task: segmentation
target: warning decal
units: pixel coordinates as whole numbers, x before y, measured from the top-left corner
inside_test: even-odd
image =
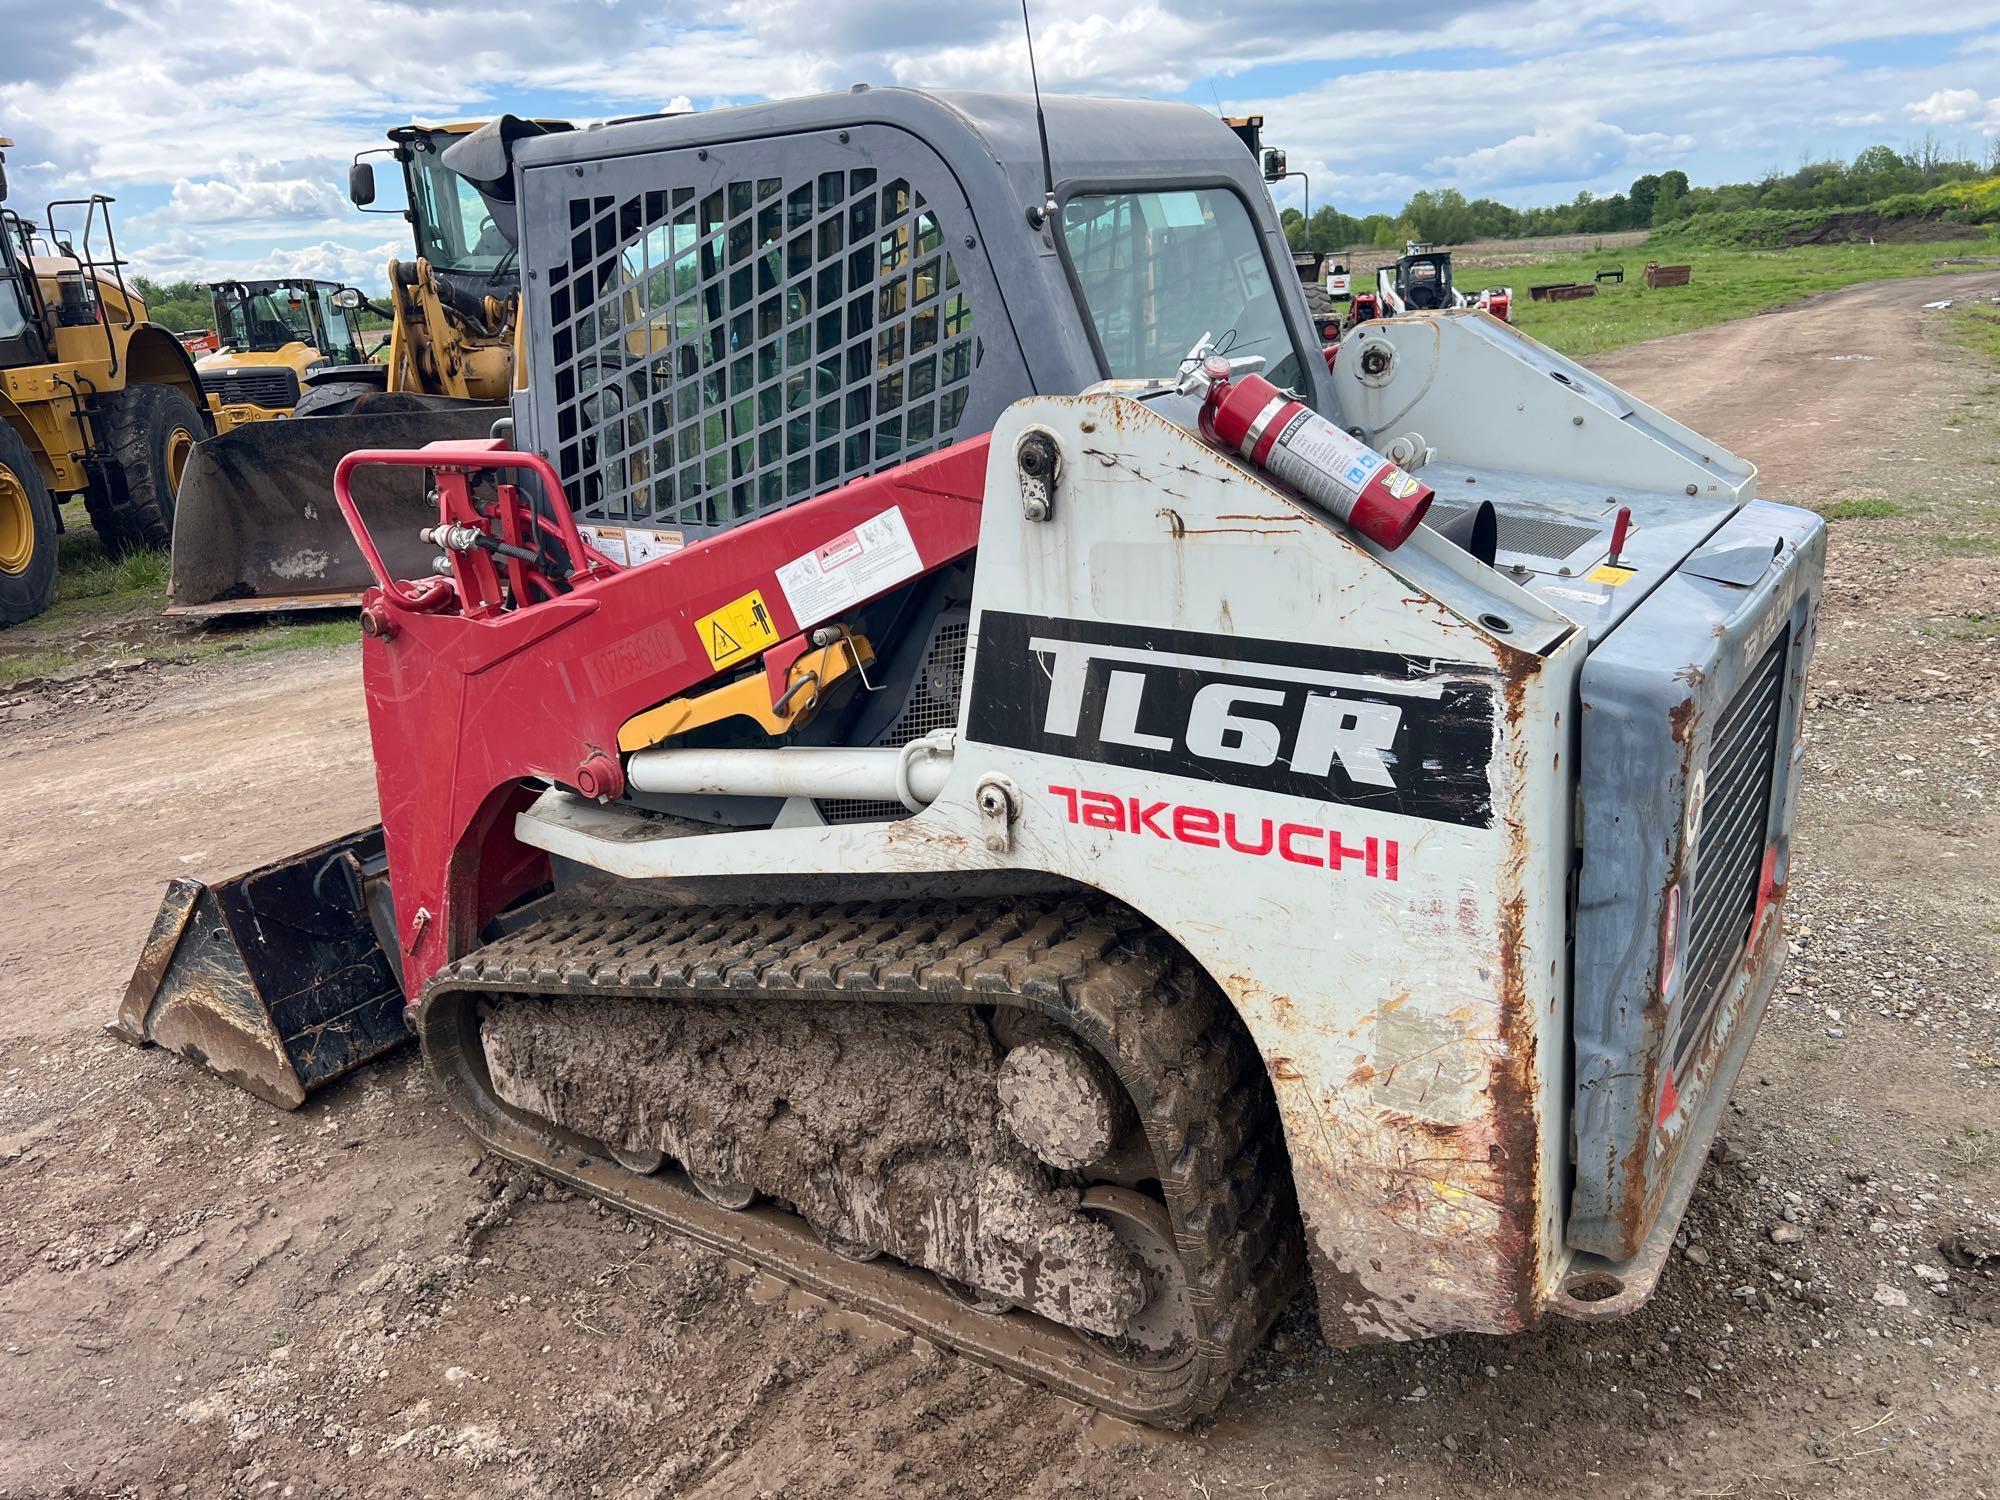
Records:
[[[583,524],[579,523],[578,532],[589,545],[621,565],[634,566],[680,550],[685,543],[684,533],[678,530],[658,530],[646,528]]]
[[[805,628],[922,572],[922,561],[899,508],[891,508],[777,569],[777,577],[800,628]]]
[[[1616,587],[1621,586],[1635,576],[1636,570],[1609,563],[1605,563],[1593,568],[1585,575],[1590,581],[1603,583]]]
[[[779,635],[760,591],[754,590],[695,622],[703,648],[716,668],[726,667],[778,643]]]

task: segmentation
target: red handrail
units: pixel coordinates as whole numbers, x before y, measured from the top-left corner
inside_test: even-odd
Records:
[[[452,472],[525,469],[539,476],[558,532],[573,569],[586,575],[595,569],[592,557],[577,529],[558,474],[541,455],[505,449],[494,440],[440,441],[415,449],[364,449],[351,452],[339,460],[334,477],[335,499],[389,606],[405,613],[428,613],[438,608],[455,594],[452,583],[439,579],[420,590],[390,576],[352,494],[349,480],[355,470],[368,466],[417,467]],[[463,519],[452,516],[441,499],[441,524]]]

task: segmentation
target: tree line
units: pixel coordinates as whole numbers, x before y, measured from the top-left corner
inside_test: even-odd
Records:
[[[1469,241],[1601,233],[1667,227],[1694,214],[1752,209],[1805,210],[1857,208],[1897,194],[1921,192],[1945,183],[1979,178],[2000,172],[2000,141],[1996,141],[1983,161],[1953,157],[1929,134],[1903,152],[1886,145],[1869,146],[1850,162],[1827,160],[1805,163],[1788,173],[1772,168],[1759,181],[1696,187],[1680,169],[1642,175],[1623,193],[1600,197],[1585,189],[1570,203],[1521,209],[1487,198],[1468,199],[1457,188],[1425,189],[1414,194],[1399,213],[1351,216],[1330,205],[1315,209],[1309,225],[1299,209],[1285,208],[1280,217],[1292,248],[1330,251],[1361,244],[1395,248],[1410,239],[1445,244]]]

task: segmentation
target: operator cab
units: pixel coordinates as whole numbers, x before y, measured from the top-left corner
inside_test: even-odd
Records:
[[[1397,261],[1395,269],[1395,287],[1397,295],[1406,307],[1415,310],[1436,310],[1457,306],[1453,282],[1451,253],[1413,245],[1409,251]]]
[[[340,283],[303,279],[217,282],[211,285],[216,330],[230,354],[275,352],[295,343],[310,346],[337,363],[357,363],[362,359],[360,335],[353,318],[352,308],[339,302]]]
[[[13,211],[0,206],[0,370],[46,361],[47,351],[38,311],[38,292],[29,263],[35,226]],[[3,149],[12,146],[11,140],[0,138],[0,203],[4,203],[7,192]]]

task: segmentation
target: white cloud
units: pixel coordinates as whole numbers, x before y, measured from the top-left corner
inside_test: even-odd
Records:
[[[411,248],[406,241],[390,241],[369,245],[357,245],[328,236],[309,243],[287,246],[277,245],[255,254],[218,248],[213,238],[176,227],[154,242],[129,253],[136,273],[157,281],[251,279],[294,276],[345,282],[373,290],[385,290],[387,262],[400,255],[407,260]]]
[[[1693,136],[1648,132],[1636,134],[1580,113],[1572,113],[1557,122],[1460,155],[1439,157],[1429,164],[1431,171],[1443,173],[1465,185],[1518,185],[1586,180],[1635,164],[1654,169],[1687,154],[1696,145]]]
[[[135,219],[135,223],[169,223],[242,226],[292,220],[318,220],[338,216],[345,206],[344,196],[328,181],[300,177],[269,179],[216,177],[196,182],[183,177],[175,181],[168,202],[161,208]]]
[[[1936,126],[1966,123],[1980,111],[1981,97],[1977,91],[1969,88],[1938,89],[1924,99],[1905,106],[1905,112],[1918,121]]]
[[[334,245],[370,259],[389,223],[347,212],[337,191],[343,163],[399,120],[481,117],[503,108],[587,118],[839,88],[859,79],[929,87],[1024,88],[1028,75],[1017,0],[731,0],[697,7],[692,0],[345,0],[66,0],[71,25],[30,24],[24,57],[8,0],[0,0],[0,122],[21,143],[12,162],[21,201],[88,186],[119,194],[132,248],[201,264],[201,237],[177,250],[176,231],[213,230],[208,253],[227,267]],[[1267,136],[1343,208],[1395,207],[1416,187],[1457,185],[1522,201],[1622,189],[1631,176],[1677,164],[1698,181],[1747,177],[1805,154],[1851,153],[1892,120],[2000,134],[2000,106],[1961,86],[2000,43],[2000,0],[1955,0],[1948,6],[1865,6],[1846,0],[1549,0],[1255,0],[1227,11],[1188,0],[1072,0],[1036,6],[1036,50],[1044,87],[1070,92],[1181,94],[1267,114]],[[1847,61],[1886,39],[1903,42],[1893,66]]]

